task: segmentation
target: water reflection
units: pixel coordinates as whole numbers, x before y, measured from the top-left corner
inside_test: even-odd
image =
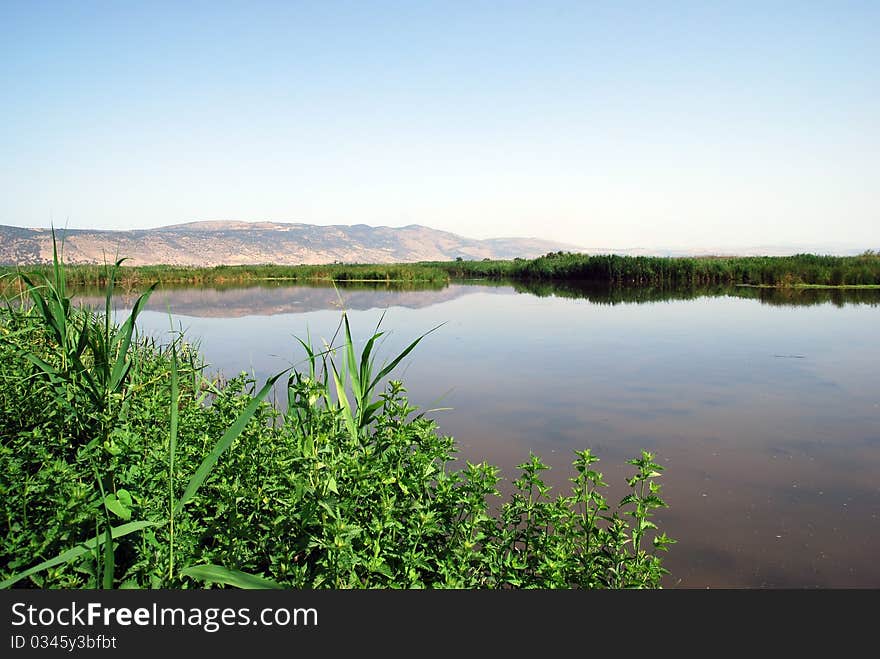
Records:
[[[829,303],[839,307],[848,304],[860,304],[875,305],[880,304],[880,289],[869,289],[769,288],[725,285],[688,287],[616,286],[591,282],[510,282],[515,290],[541,297],[562,297],[587,300],[596,304],[642,303],[694,299],[704,297],[730,296],[757,300],[764,304],[779,306],[807,306]]]
[[[346,308],[356,310],[393,307],[420,308],[449,301],[476,292],[508,294],[514,292],[542,298],[550,297],[586,300],[595,305],[635,304],[697,299],[707,297],[734,297],[753,300],[772,306],[810,306],[828,304],[841,307],[852,304],[874,306],[880,304],[880,289],[780,289],[739,286],[685,287],[631,287],[585,282],[510,282],[485,280],[466,283],[446,284],[423,282],[348,282],[334,287],[328,283],[299,283],[287,281],[263,282],[255,285],[227,284],[203,286],[164,284],[153,293],[147,308],[154,310],[172,309],[177,314],[202,317],[236,317],[252,315],[271,315]],[[81,288],[76,291],[78,301],[95,308],[104,308],[104,289]],[[119,291],[115,297],[118,307],[131,306],[144,288]]]

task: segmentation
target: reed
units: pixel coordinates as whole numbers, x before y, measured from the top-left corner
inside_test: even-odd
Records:
[[[518,259],[503,261],[466,261],[443,263],[426,263],[422,265],[440,268],[456,279],[491,278],[505,278],[523,281],[580,281],[603,282],[621,285],[685,285],[740,284],[790,288],[802,286],[880,286],[880,255],[870,250],[861,255],[845,257],[809,254],[779,257],[636,257],[613,255],[592,255],[558,252],[530,260]]]
[[[623,256],[610,254],[592,255],[558,252],[532,259],[451,261],[387,264],[265,265],[219,266],[206,268],[159,265],[116,268],[116,282],[130,288],[159,282],[164,286],[187,284],[223,286],[284,281],[303,283],[332,282],[394,286],[430,285],[439,286],[457,280],[511,280],[525,282],[588,282],[635,286],[751,285],[783,288],[812,287],[880,287],[880,255],[870,250],[858,256],[835,256],[810,254],[776,257],[667,257]],[[81,287],[105,287],[109,280],[107,268],[93,265],[76,265],[66,267],[68,282]],[[40,276],[50,275],[54,266],[29,266],[28,271]],[[0,275],[18,272],[16,268],[0,267]]]
[[[123,266],[115,272],[114,282],[128,288],[141,287],[158,281],[163,285],[184,284],[214,285],[219,286],[272,281],[377,283],[402,285],[416,283],[446,283],[449,277],[442,269],[414,264],[327,264],[290,266],[278,265],[246,265],[238,266],[224,265],[212,267],[184,267],[165,265],[143,266]],[[70,284],[82,287],[104,287],[110,282],[108,273],[104,267],[97,265],[66,265],[66,275]],[[27,271],[37,276],[45,276],[51,273],[53,266],[49,265],[27,267]],[[16,268],[0,266],[0,274],[18,272]]]

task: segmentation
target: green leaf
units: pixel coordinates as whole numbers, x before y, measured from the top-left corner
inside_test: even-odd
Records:
[[[362,424],[365,428],[372,421],[374,417],[376,412],[384,405],[384,401],[376,401],[364,407],[362,418]]]
[[[35,355],[29,353],[24,355],[26,359],[38,367],[54,380],[60,375],[57,369],[47,363]]]
[[[356,363],[356,359],[350,329],[349,321],[346,313],[343,311],[343,316],[345,331],[345,337],[346,343],[345,348],[345,352],[349,376],[352,386],[352,391],[356,401],[360,405],[366,392],[363,391],[358,369]]]
[[[637,496],[633,494],[629,494],[622,498],[618,506],[623,506],[632,503],[638,503],[639,500]]]
[[[217,565],[208,564],[187,567],[181,571],[181,575],[188,576],[205,581],[233,586],[242,589],[283,589],[284,586],[264,577],[247,573]]]
[[[333,365],[332,371],[338,399],[346,426],[353,441],[356,441],[358,437],[358,430],[354,420],[352,409],[343,385],[335,366]]]
[[[128,353],[136,320],[150,296],[159,283],[155,282],[136,301],[129,316],[120,329],[114,343],[122,342],[110,377],[109,388],[110,392],[116,392],[123,382],[131,364],[128,360]]]
[[[131,498],[125,490],[120,490],[118,494],[108,493],[104,499],[104,505],[112,512],[124,520],[129,520],[131,516]],[[125,496],[122,496],[123,492]]]
[[[420,341],[428,335],[441,327],[445,323],[441,323],[416,339],[401,353],[389,364],[382,369],[369,385],[368,390],[372,390],[375,386],[383,377],[389,373],[415,348]]]

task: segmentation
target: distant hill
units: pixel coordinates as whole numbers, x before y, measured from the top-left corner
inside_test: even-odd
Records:
[[[65,231],[56,229],[56,234],[64,236],[64,260],[69,264],[100,263],[128,256],[127,265],[163,264],[193,266],[273,264],[396,263],[433,260],[533,258],[552,251],[585,251],[578,247],[534,238],[500,238],[477,240],[419,225],[411,225],[399,228],[369,226],[364,224],[327,226],[268,222],[202,221],[144,230],[118,231],[70,229]],[[51,262],[53,256],[50,229],[30,229],[0,225],[0,265],[27,265]]]
[[[772,245],[730,248],[716,247],[690,248],[587,248],[534,238],[498,238],[477,240],[419,225],[396,228],[383,226],[374,227],[363,224],[324,226],[293,223],[225,221],[201,221],[150,229],[126,231],[56,229],[56,234],[65,236],[64,259],[70,264],[99,263],[127,256],[127,265],[149,265],[160,264],[191,266],[277,264],[284,265],[342,263],[398,263],[422,261],[449,261],[460,257],[466,260],[532,258],[558,251],[636,256],[779,256],[801,253],[848,255],[861,253],[866,249],[840,245]],[[28,265],[52,262],[51,231],[44,228],[32,229],[0,225],[0,265]]]

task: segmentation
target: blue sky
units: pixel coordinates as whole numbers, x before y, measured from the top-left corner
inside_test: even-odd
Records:
[[[880,2],[332,2],[0,2],[0,225],[142,228],[206,219],[269,220],[322,224],[427,225],[472,237],[537,236],[589,247],[738,246],[789,243],[880,247]]]

